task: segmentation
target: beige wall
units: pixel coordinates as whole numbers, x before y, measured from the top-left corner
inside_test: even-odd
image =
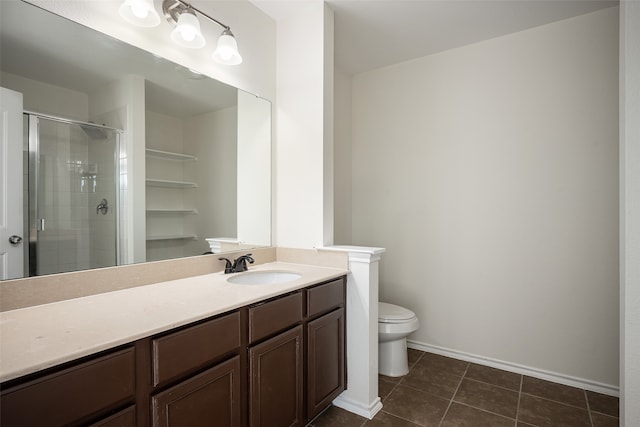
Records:
[[[387,247],[381,266],[381,300],[401,304],[415,311],[423,326],[410,337],[419,345],[492,360],[615,389],[618,380],[618,7],[608,9],[355,76],[353,82],[353,190],[352,244]]]
[[[351,116],[352,104],[351,100],[352,88],[352,77],[339,69],[336,69],[334,75],[334,181],[334,245],[351,245],[352,225],[352,212],[351,201],[352,197],[351,184],[351,167],[352,161],[351,138]]]

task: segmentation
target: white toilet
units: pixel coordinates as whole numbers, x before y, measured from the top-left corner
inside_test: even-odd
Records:
[[[406,337],[413,332],[417,330],[419,326],[419,322],[414,312],[399,306],[383,302],[379,302],[378,320],[379,342],[379,373],[388,376],[394,377],[406,375],[408,372],[408,367]]]

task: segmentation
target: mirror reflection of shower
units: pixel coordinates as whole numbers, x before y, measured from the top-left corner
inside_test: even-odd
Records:
[[[24,166],[28,173],[28,207],[25,211],[25,222],[28,226],[29,244],[25,254],[28,260],[30,276],[80,270],[118,265],[118,256],[119,152],[122,131],[100,125],[29,113],[24,115],[29,154]]]

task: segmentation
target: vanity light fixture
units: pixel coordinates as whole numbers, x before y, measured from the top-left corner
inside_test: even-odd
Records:
[[[177,27],[171,33],[171,40],[181,46],[189,48],[200,48],[205,46],[206,42],[200,29],[200,24],[196,12],[206,18],[224,28],[218,40],[217,46],[212,56],[215,61],[227,65],[236,65],[242,63],[242,58],[239,54],[236,39],[228,26],[182,0],[163,0],[162,7],[165,18]],[[152,27],[160,24],[160,19],[153,6],[153,0],[124,0],[119,9],[119,13],[127,22],[144,27]]]

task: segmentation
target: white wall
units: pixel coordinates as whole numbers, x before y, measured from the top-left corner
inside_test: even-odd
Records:
[[[622,396],[620,417],[621,425],[630,427],[640,425],[640,347],[640,126],[638,120],[640,116],[640,46],[640,3],[633,1],[622,1],[621,6],[621,28],[620,37],[621,43],[620,98],[621,188],[621,315],[621,392]]]
[[[381,299],[412,308],[423,326],[410,338],[425,346],[505,362],[580,380],[614,390],[618,380],[618,8],[608,9],[355,76],[353,83],[353,244],[387,247],[381,266]]]
[[[274,157],[275,192],[273,198],[275,205],[275,224],[274,245],[307,248],[325,244],[325,228],[331,225],[324,222],[330,220],[325,215],[325,204],[333,200],[333,188],[326,188],[324,177],[326,162],[325,156],[326,144],[332,144],[333,132],[328,134],[325,129],[325,95],[326,79],[333,79],[326,75],[325,65],[326,57],[325,49],[334,49],[326,43],[327,20],[332,21],[332,12],[319,0],[301,2],[281,3],[282,9],[273,12],[277,15],[277,101],[275,110],[276,138]],[[327,197],[324,191],[329,191],[331,196]]]

